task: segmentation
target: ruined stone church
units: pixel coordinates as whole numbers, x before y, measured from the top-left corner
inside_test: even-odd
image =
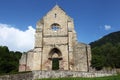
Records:
[[[74,22],[72,18],[68,16],[64,10],[57,5],[55,5],[41,20],[37,22],[36,26],[35,39],[35,44],[34,49],[31,50],[26,53],[22,54],[21,58],[19,61],[19,72],[24,71],[42,70],[64,70],[81,71],[89,71],[91,58],[91,50],[90,45],[85,44],[77,41],[76,33],[74,29]]]

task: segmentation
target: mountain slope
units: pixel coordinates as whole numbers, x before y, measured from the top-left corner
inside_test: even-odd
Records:
[[[118,32],[114,32],[109,34],[98,40],[94,42],[91,42],[90,44],[92,48],[97,46],[101,46],[107,43],[110,43],[114,45],[120,44],[120,31],[116,31]]]
[[[104,68],[120,68],[120,31],[116,31],[118,32],[114,32],[109,34],[98,40],[94,42],[90,43],[92,52],[92,57],[91,66],[96,69],[99,70],[103,69]]]

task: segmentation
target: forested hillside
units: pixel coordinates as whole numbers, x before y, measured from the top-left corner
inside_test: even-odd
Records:
[[[114,32],[109,34],[98,40],[94,42],[90,43],[92,50],[92,60],[91,64],[92,62],[92,67],[97,68],[95,69],[100,70],[105,67],[106,68],[120,68],[120,31],[116,32]]]
[[[7,73],[9,73],[18,72],[19,60],[21,56],[21,52],[17,52],[16,50],[16,52],[12,51],[9,51],[8,47],[4,46],[0,46],[0,74]]]

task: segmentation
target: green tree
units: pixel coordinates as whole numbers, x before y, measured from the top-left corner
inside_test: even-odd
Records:
[[[19,61],[20,58],[22,53],[17,51],[18,52],[10,51],[9,50],[7,46],[0,46],[0,73],[6,73],[17,72],[18,71]]]

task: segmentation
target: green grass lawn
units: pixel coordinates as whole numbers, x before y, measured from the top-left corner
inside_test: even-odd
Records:
[[[45,79],[37,79],[40,80],[120,80],[120,73],[119,75],[113,76],[103,77],[91,78],[57,78],[53,79],[49,78]]]

